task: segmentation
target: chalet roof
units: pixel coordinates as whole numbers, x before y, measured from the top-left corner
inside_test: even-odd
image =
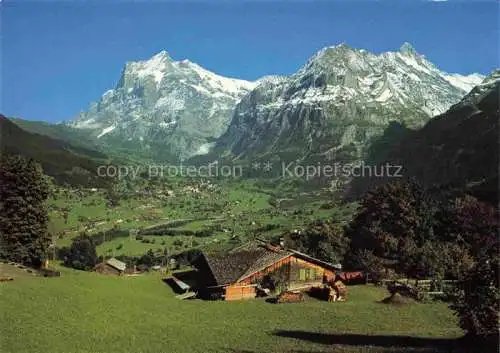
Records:
[[[115,258],[111,258],[106,261],[106,264],[120,271],[125,271],[126,267],[126,265],[125,263],[120,261]]]
[[[267,252],[267,249],[259,248],[261,249],[236,251],[228,253],[222,253],[210,255],[204,254],[207,263],[216,281],[217,285],[223,285],[235,282],[255,261]]]
[[[333,264],[313,257],[304,253],[300,252],[296,250],[290,249],[289,251],[298,257],[301,258],[305,259],[313,263],[315,263],[324,267],[329,268],[335,270],[342,270],[342,265],[340,264]]]

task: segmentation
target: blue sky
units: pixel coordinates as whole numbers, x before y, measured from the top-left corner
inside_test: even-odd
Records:
[[[252,80],[268,74],[291,74],[301,67],[309,57],[322,47],[344,42],[351,46],[377,52],[397,49],[405,41],[411,42],[417,50],[445,71],[463,73],[479,72],[486,74],[499,65],[499,1],[451,1],[441,2],[412,0],[372,1],[300,1],[276,2],[254,1],[214,1],[210,2],[174,1],[113,1],[88,2],[76,1],[25,1],[3,0],[1,5],[2,45],[2,97],[0,110],[4,115],[54,122],[70,119],[115,85],[126,61],[145,59],[164,49],[176,60],[187,58],[219,74]]]

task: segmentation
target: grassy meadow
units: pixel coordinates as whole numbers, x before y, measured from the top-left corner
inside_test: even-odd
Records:
[[[98,353],[119,352],[150,353],[167,352],[220,353],[231,352],[438,352],[438,347],[463,334],[452,313],[444,303],[392,305],[377,303],[388,294],[383,288],[371,286],[349,286],[349,301],[340,303],[328,303],[309,298],[304,303],[282,304],[271,304],[262,299],[232,302],[191,300],[179,301],[157,273],[134,277],[107,277],[96,274],[61,268],[62,274],[60,278],[27,277],[0,284],[2,321],[0,327],[1,351],[12,353],[48,352],[55,353]],[[410,347],[400,348],[403,342]]]
[[[174,352],[213,353],[310,352],[445,352],[464,333],[458,327],[456,319],[445,303],[391,305],[378,303],[389,294],[384,288],[369,285],[349,287],[349,301],[341,303],[327,303],[309,297],[304,303],[272,304],[263,299],[232,302],[191,300],[179,301],[170,287],[163,282],[159,272],[132,277],[109,277],[90,272],[78,271],[56,265],[63,275],[59,278],[45,278],[30,276],[16,276],[15,281],[0,283],[1,304],[0,351],[12,353],[44,352],[59,353],[97,353],[120,352],[143,353]],[[331,219],[339,223],[346,223],[356,210],[357,204],[336,204],[334,195],[325,190],[299,192],[278,186],[260,184],[254,181],[224,182],[212,188],[192,192],[199,184],[179,181],[166,188],[163,184],[147,186],[133,185],[134,190],[121,191],[118,205],[110,207],[104,190],[79,190],[61,189],[48,200],[50,231],[57,234],[56,247],[69,246],[74,237],[84,230],[89,234],[103,234],[104,242],[96,247],[99,256],[140,256],[149,250],[176,253],[195,247],[208,251],[235,247],[257,236],[267,238],[305,226],[316,219]],[[121,231],[132,229],[149,231],[139,237],[131,234],[112,239],[107,234],[117,229]],[[158,229],[169,229],[169,235],[157,234]]]

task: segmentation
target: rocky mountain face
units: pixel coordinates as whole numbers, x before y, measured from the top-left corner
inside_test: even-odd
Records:
[[[200,153],[205,153],[211,143],[225,131],[229,123],[235,106],[243,96],[255,87],[256,83],[219,76],[187,60],[175,61],[164,51],[147,60],[127,63],[115,88],[104,93],[100,100],[92,104],[88,110],[82,113],[73,121],[69,125],[87,132],[101,144],[117,149],[132,150],[140,152],[153,159],[170,161]]]
[[[371,142],[383,133],[386,127],[392,122],[398,122],[410,128],[421,128],[430,118],[444,112],[459,100],[485,77],[477,74],[466,76],[442,72],[406,42],[397,52],[388,52],[377,55],[364,50],[354,49],[344,44],[323,49],[316,54],[296,73],[288,77],[271,76],[260,80],[258,86],[245,96],[236,106],[232,120],[225,134],[221,136],[213,151],[214,156],[224,155],[231,158],[244,159],[265,158],[269,160],[326,160],[339,159],[355,160],[363,158]]]
[[[381,165],[387,163],[402,166],[402,174],[404,178],[414,178],[427,188],[456,190],[468,192],[485,201],[498,205],[499,159],[498,143],[499,139],[500,107],[500,70],[496,70],[481,83],[471,90],[461,101],[454,105],[445,113],[434,118],[418,131],[410,131],[399,141],[388,148],[385,158],[378,161]],[[356,197],[374,185],[391,181],[392,178],[366,177],[353,180],[349,193],[351,197]]]
[[[187,60],[175,61],[164,51],[147,60],[127,63],[115,88],[104,93],[101,99],[67,125],[83,132],[105,151],[126,155],[131,151],[138,156],[159,161],[173,161],[194,156],[207,154],[204,158],[252,159],[257,158],[289,160],[358,160],[366,157],[367,149],[392,121],[410,128],[420,128],[432,117],[442,113],[458,101],[484,78],[480,75],[464,76],[442,72],[405,42],[398,52],[375,54],[342,44],[322,49],[307,62],[298,72],[290,76],[267,76],[255,82],[251,82],[219,76]]]

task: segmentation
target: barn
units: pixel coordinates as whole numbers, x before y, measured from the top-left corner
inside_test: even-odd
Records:
[[[197,291],[201,297],[210,298],[223,298],[227,300],[235,300],[255,298],[258,288],[267,288],[278,291],[287,290],[305,290],[322,284],[335,278],[336,273],[341,269],[340,265],[335,265],[312,257],[297,250],[285,249],[267,244],[261,244],[255,247],[240,249],[225,253],[211,254],[202,254],[192,263],[198,274],[197,278]]]
[[[125,272],[126,268],[126,264],[114,258],[110,258],[104,262],[96,265],[93,270],[101,274],[112,275],[117,275],[117,276],[121,275]]]

